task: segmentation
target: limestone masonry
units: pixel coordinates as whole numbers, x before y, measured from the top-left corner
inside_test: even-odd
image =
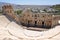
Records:
[[[17,20],[15,21],[23,25],[24,26],[33,27],[35,27],[46,28],[44,27],[48,28],[52,28],[54,26],[60,24],[58,22],[60,19],[60,15],[55,15],[52,13],[34,13],[29,10],[30,9],[26,9],[22,12],[21,16],[19,16],[15,13],[14,12],[14,11],[11,5],[5,5],[2,7],[3,11],[2,9],[3,13],[3,14],[7,15],[15,20]]]

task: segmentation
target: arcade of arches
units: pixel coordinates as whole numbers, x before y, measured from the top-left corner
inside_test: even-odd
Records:
[[[28,14],[23,14],[27,16],[24,16],[22,15],[22,17],[21,17],[21,24],[25,26],[28,26],[28,27],[51,28],[52,25],[52,16],[48,14],[40,14],[38,13],[38,14],[32,14],[33,16],[31,16],[31,14],[29,14],[29,17]],[[39,16],[36,16],[37,15],[39,14]],[[49,17],[47,17],[48,15]],[[34,15],[35,15],[35,16]],[[41,15],[41,16],[40,16]],[[44,15],[44,16],[43,15]],[[46,17],[46,18],[45,18]]]
[[[16,20],[18,22],[25,26],[29,27],[33,27],[44,28],[52,28],[54,26],[60,24],[58,22],[60,19],[60,15],[55,15],[52,13],[34,13],[27,9],[28,10],[23,10],[22,14],[20,15],[22,16],[19,16],[15,15],[14,11],[11,5],[4,5],[2,8],[3,14],[5,14]]]

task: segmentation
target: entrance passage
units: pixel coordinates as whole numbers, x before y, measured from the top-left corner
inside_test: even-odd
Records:
[[[28,26],[27,24],[28,28],[30,25],[30,21],[28,21]]]
[[[44,21],[42,21],[42,28],[44,28]]]
[[[37,25],[37,21],[35,21],[35,28]]]
[[[29,30],[41,31],[43,31],[47,30],[51,28],[51,25],[52,21],[40,21],[39,25],[38,22],[39,21],[33,21],[33,22],[30,20],[28,20],[26,24],[24,22],[25,26],[24,27]]]

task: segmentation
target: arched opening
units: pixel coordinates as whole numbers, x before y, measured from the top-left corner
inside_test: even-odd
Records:
[[[34,26],[36,27],[37,26],[37,22],[36,20]]]
[[[30,25],[30,21],[28,19],[28,26],[27,24],[28,28]]]
[[[44,21],[42,21],[42,28],[44,28]]]
[[[50,20],[46,21],[46,25],[45,23],[46,28],[49,28],[47,29],[51,28],[52,22],[53,21]]]

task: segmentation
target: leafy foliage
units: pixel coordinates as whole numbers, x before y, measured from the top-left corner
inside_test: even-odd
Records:
[[[53,8],[59,10],[60,10],[60,4],[58,5],[53,5]]]
[[[2,11],[0,11],[0,16],[2,13]]]
[[[47,12],[46,8],[45,10],[44,8],[43,11]]]
[[[18,14],[16,15],[20,15],[22,12],[22,10],[18,10],[14,12]]]
[[[51,7],[55,9],[58,10],[58,14],[60,14],[60,4],[56,5],[54,5]]]

